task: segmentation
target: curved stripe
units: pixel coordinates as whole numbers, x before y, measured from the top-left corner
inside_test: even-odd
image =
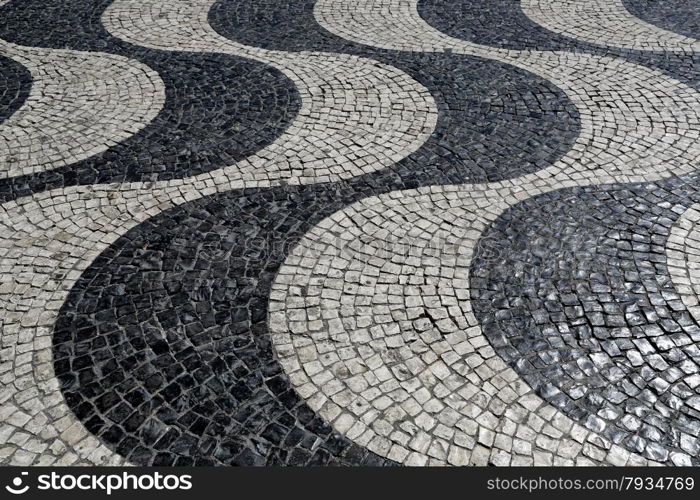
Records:
[[[635,50],[605,46],[604,39],[587,42],[556,33],[536,23],[525,15],[519,2],[511,0],[418,0],[416,7],[419,15],[429,24],[441,32],[458,39],[493,47],[507,48],[521,52],[528,49],[579,52],[621,58],[627,61],[659,70],[687,84],[700,91],[700,82],[694,69],[700,56],[697,52],[679,51],[671,52]],[[673,2],[653,2],[630,0],[625,0],[628,7],[631,2],[653,5],[649,10],[650,15],[666,12],[665,18],[687,21],[694,16],[688,12],[684,15],[682,6],[674,10]]]
[[[584,50],[596,47],[587,47],[582,42],[553,33],[533,21],[524,14],[518,1],[508,0],[418,0],[416,5],[419,15],[429,24],[441,32],[455,38],[488,46],[521,50],[530,48],[538,50]]]
[[[127,462],[123,457],[106,446],[86,429],[84,422],[71,411],[61,392],[61,386],[54,372],[53,339],[54,327],[61,308],[85,269],[109,246],[130,229],[169,208],[216,192],[216,186],[202,182],[191,184],[180,181],[151,183],[146,190],[143,183],[73,187],[41,193],[2,205],[0,223],[6,244],[0,250],[0,267],[7,270],[0,277],[0,317],[4,335],[0,339],[3,353],[12,353],[10,369],[15,383],[4,386],[2,394],[3,406],[14,414],[0,422],[0,432],[10,444],[27,431],[36,430],[34,439],[28,442],[17,441],[18,449],[13,455],[3,459],[4,463],[19,465],[120,465]],[[226,185],[223,190],[243,188],[243,183]]]
[[[274,348],[296,389],[315,410],[338,430],[374,452],[409,465],[441,464],[464,465],[526,465],[647,464],[646,459],[630,453],[572,420],[537,396],[496,354],[479,329],[469,302],[469,264],[480,233],[508,203],[509,191],[475,185],[405,191],[364,199],[318,223],[295,247],[279,271],[271,290],[269,322]]]
[[[282,389],[285,383],[264,335],[264,291],[273,277],[275,261],[281,262],[285,254],[269,255],[267,259],[253,259],[246,238],[260,238],[271,243],[285,243],[301,235],[315,220],[349,202],[334,186],[232,192],[166,210],[214,191],[186,184],[179,188],[155,187],[147,192],[135,185],[72,188],[43,194],[14,208],[6,207],[1,222],[8,241],[22,241],[22,253],[11,247],[0,250],[3,268],[12,266],[13,273],[0,276],[0,296],[4,329],[3,348],[22,355],[12,357],[17,386],[4,393],[5,401],[46,426],[39,439],[60,462],[117,463],[122,459],[91,437],[81,420],[113,449],[139,464],[261,463],[314,464],[327,463],[381,465],[387,462],[336,436],[291,391]],[[199,268],[211,266],[207,273],[221,286],[223,258],[231,258],[230,284],[212,289],[229,290],[230,314],[201,314],[200,321],[220,323],[221,336],[211,339],[222,364],[237,357],[251,369],[249,373],[238,364],[220,372],[215,361],[196,366],[181,357],[188,351],[179,351],[179,359],[199,378],[203,369],[216,368],[216,375],[195,391],[205,391],[193,399],[205,403],[204,392],[211,396],[207,403],[227,408],[208,426],[184,417],[176,422],[168,415],[168,404],[180,405],[192,400],[181,376],[178,380],[187,395],[169,397],[165,406],[155,400],[163,394],[148,393],[160,384],[135,366],[125,345],[113,345],[115,357],[108,361],[99,341],[85,343],[85,334],[91,327],[78,315],[95,306],[89,297],[94,286],[147,307],[138,314],[148,314],[149,306],[131,293],[139,279],[150,280],[153,270],[147,264],[138,271],[127,266],[113,268],[111,257],[117,252],[121,261],[131,253],[136,262],[158,264],[158,256],[170,243],[172,251],[198,254]],[[168,326],[157,308],[166,303],[158,300],[151,312],[160,316],[161,327],[145,327],[143,340],[123,319],[107,320],[111,306],[97,314],[95,338],[102,337],[104,325],[124,325],[135,347],[155,340],[155,330],[167,333],[174,351],[184,344],[174,338],[185,332],[175,324]],[[177,265],[172,278],[196,286],[189,291],[174,289],[168,278],[162,282],[167,289],[143,291],[148,294],[174,293],[173,300],[186,307],[182,301],[187,294],[199,310],[223,304],[204,294],[189,277],[183,278]],[[194,336],[183,342],[195,342],[203,361],[212,352],[203,336]],[[124,408],[139,406],[152,417],[147,422],[124,412]],[[112,274],[113,286],[104,288],[90,276]],[[132,354],[139,358],[161,351],[162,343]],[[37,388],[42,397],[22,398],[21,387]],[[203,238],[200,231],[208,232],[214,223],[220,241]],[[122,403],[104,409],[107,398],[119,398]],[[57,217],[56,225],[42,226],[50,213]],[[79,374],[77,380],[65,371],[68,365]],[[160,451],[148,454],[144,448],[145,442]],[[139,379],[145,385],[141,391],[130,385]],[[51,353],[52,333],[56,372],[54,376]],[[191,436],[201,436],[196,453]],[[226,418],[238,419],[239,425],[225,423]],[[176,377],[181,371],[166,371],[166,376]],[[245,309],[251,311],[245,320],[239,315]],[[207,409],[203,414],[210,418],[216,411]],[[107,392],[97,394],[96,383]],[[88,377],[94,369],[100,379]],[[189,326],[187,335],[194,334],[196,328]],[[142,259],[149,247],[154,253]],[[25,287],[19,296],[16,285]],[[68,392],[64,401],[59,390]],[[107,335],[119,343],[119,336]],[[268,223],[260,223],[261,213]],[[278,210],[269,210],[271,202]]]
[[[146,128],[104,152],[78,163],[52,170],[8,179],[0,179],[0,199],[9,200],[41,191],[70,185],[115,182],[163,180],[194,176],[234,164],[271,144],[295,117],[300,105],[299,96],[293,83],[272,66],[245,58],[223,54],[192,54],[184,52],[164,52],[131,45],[109,35],[98,21],[109,0],[90,1],[72,0],[46,2],[28,0],[24,2],[13,2],[0,8],[0,16],[7,21],[0,26],[0,34],[8,40],[24,44],[113,54],[142,62],[158,72],[165,83],[166,97],[165,107]]]
[[[607,439],[655,461],[679,465],[697,465],[700,422],[700,368],[695,347],[700,329],[682,305],[666,270],[663,248],[672,222],[687,205],[698,200],[697,174],[653,183],[565,189],[528,199],[503,213],[482,235],[470,267],[470,301],[483,333],[498,354],[530,387],[563,413]]]
[[[582,123],[579,137],[569,154],[550,168],[535,174],[541,177],[552,175],[561,182],[591,183],[651,180],[692,171],[699,157],[698,132],[693,124],[698,122],[700,92],[655,70],[609,57],[563,52],[510,51],[489,48],[443,35],[425,23],[417,13],[415,1],[377,0],[349,3],[338,0],[319,0],[314,9],[317,20],[328,30],[356,42],[400,50],[431,51],[450,49],[455,52],[496,59],[530,71],[549,80],[563,90],[578,108]],[[674,123],[670,130],[665,123]]]
[[[700,205],[696,204],[691,206],[675,221],[666,244],[666,251],[668,270],[675,288],[680,295],[682,302],[696,321],[700,323],[700,228],[698,224],[700,220]],[[700,452],[700,443],[698,448]]]
[[[253,163],[285,156],[288,166],[280,172],[263,172],[264,178],[278,176],[292,183],[336,181],[380,169],[394,163],[417,149],[429,136],[435,125],[437,113],[433,99],[425,88],[396,68],[358,57],[319,53],[292,54],[252,48],[230,41],[214,31],[206,20],[212,2],[208,0],[180,3],[162,1],[142,2],[134,0],[116,0],[104,13],[102,21],[106,29],[123,40],[162,50],[214,51],[254,58],[277,67],[297,85],[301,94],[303,105],[299,118],[273,147],[260,153],[259,159],[248,159]]]
[[[393,50],[424,52],[441,52],[447,49],[485,57],[507,54],[507,51],[457,39],[442,33],[428,25],[419,15],[417,9],[418,0],[361,0],[354,2],[344,2],[340,0],[317,0],[314,4],[314,15],[318,23],[332,33],[342,38],[366,45]]]
[[[6,271],[0,274],[0,320],[4,334],[0,339],[3,354],[7,353],[14,382],[5,386],[1,395],[4,408],[8,408],[8,418],[0,422],[0,434],[13,444],[17,435],[17,449],[11,456],[3,457],[3,463],[18,465],[122,465],[126,460],[90,433],[81,420],[66,403],[54,371],[52,347],[54,326],[70,292],[83,273],[102,252],[129,230],[168,209],[222,191],[250,188],[249,182],[204,174],[195,179],[69,187],[37,194],[0,205],[0,226],[5,244],[0,247],[0,267]],[[34,439],[25,443],[20,437],[31,430],[36,430]]]
[[[625,7],[631,14],[643,20],[660,28],[688,37],[696,39],[700,38],[700,14],[696,5],[686,0],[666,0],[663,2],[659,2],[652,0],[622,0]]]
[[[102,25],[110,34],[135,45],[168,51],[217,52],[227,52],[265,60],[267,51],[246,46],[229,40],[221,36],[208,24],[207,17],[213,0],[192,0],[184,2],[166,2],[162,0],[153,0],[146,2],[140,2],[136,0],[117,0],[110,3],[101,16]],[[284,58],[284,53],[278,54]]]
[[[416,152],[385,171],[367,177],[367,181],[377,185],[385,185],[390,174],[404,182],[398,189],[422,185],[496,181],[538,171],[552,164],[569,150],[579,130],[577,110],[563,92],[549,82],[530,73],[503,63],[448,53],[412,53],[381,50],[353,43],[338,37],[321,28],[313,16],[313,4],[287,2],[280,0],[248,1],[218,1],[209,12],[209,21],[217,32],[230,39],[272,49],[329,51],[368,57],[404,71],[428,89],[435,100],[438,111],[438,122],[432,135]]]
[[[521,0],[521,7],[528,17],[539,24],[555,32],[588,42],[622,48],[653,51],[672,51],[687,52],[700,50],[700,40],[680,35],[647,23],[631,14],[626,8],[622,0]]]
[[[462,103],[453,103],[453,88],[440,89],[444,101],[439,104],[443,123],[430,146],[409,162],[394,169],[409,184],[433,182],[425,167],[427,156],[440,182],[495,180],[521,175],[551,164],[570,145],[575,127],[572,106],[568,103],[561,109],[550,104],[561,100],[559,90],[522,74],[534,88],[523,91],[504,79],[509,88],[502,88],[505,100],[488,109],[481,104],[463,110]],[[341,179],[383,168],[417,150],[433,129],[436,112],[429,96],[421,85],[409,82],[393,68],[381,65],[396,82],[376,81],[376,77],[364,78],[364,69],[349,67],[332,85],[340,88],[333,96],[323,87],[324,95],[304,96],[305,102],[315,99],[314,105],[326,109],[331,99],[344,105],[348,87],[388,88],[381,100],[386,111],[380,117],[368,116],[363,106],[360,118],[344,113],[333,117],[320,113],[327,123],[301,119],[300,127],[289,131],[304,134],[313,127],[333,132],[330,141],[318,139],[305,146],[309,154],[299,155],[300,144],[271,147],[272,152],[282,151],[289,156],[289,165],[280,172],[268,172],[264,167],[272,155],[258,155],[252,168],[246,160],[220,172],[233,179],[246,179],[253,185],[275,182],[302,183]],[[151,159],[152,151],[163,151],[163,157],[172,158],[168,143],[148,143],[160,137],[159,124],[132,142],[111,150],[109,157],[76,166],[77,172],[60,170],[53,176],[23,177],[0,187],[0,192],[6,199],[75,182],[81,183],[178,177],[224,166],[222,159],[233,156],[227,146],[224,154],[210,155],[207,150],[211,145],[192,144],[187,155],[177,154],[175,166],[165,164],[157,157]],[[207,4],[195,3],[150,6],[125,2],[111,7],[104,14],[106,24],[117,24],[117,34],[132,42],[142,41],[152,47],[191,50],[213,47],[219,50],[236,50],[245,57],[260,58],[265,52],[235,44],[212,32],[206,21]],[[417,60],[399,61],[401,69],[428,86],[441,83],[439,78],[450,80],[445,84],[465,86],[470,80],[458,81],[443,66],[458,64],[470,69],[471,61],[461,62],[459,57],[439,56],[423,62]],[[287,67],[309,66],[323,77],[334,68],[335,57],[326,62],[321,54],[296,54],[291,62],[289,54],[272,52],[263,59],[278,58]],[[301,76],[289,68],[286,72],[300,88],[319,83],[317,75]],[[425,120],[408,133],[405,129],[407,112],[398,116],[401,107],[419,110],[413,117]],[[502,113],[497,106],[510,107],[513,91],[521,95],[528,109]],[[506,70],[494,64],[495,71],[490,69],[478,77],[486,85],[495,85],[489,79]],[[329,144],[340,136],[346,148],[329,154]],[[145,157],[149,160],[145,165],[124,162],[120,158]],[[481,143],[486,149],[465,152],[464,144]],[[361,146],[371,143],[372,134],[378,134],[376,152]],[[363,64],[369,74],[376,73],[376,63]],[[475,82],[469,92],[488,93]],[[363,74],[360,82],[347,81],[353,73]],[[395,64],[396,57],[379,58],[385,64]],[[359,121],[361,125],[354,134],[347,131]],[[511,137],[500,137],[506,129],[514,131]],[[428,70],[433,68],[439,76],[437,83]],[[531,144],[542,144],[538,152],[532,151]],[[176,25],[166,22],[169,16],[179,21]],[[355,100],[362,103],[366,100],[363,92]],[[455,142],[442,144],[441,135]],[[523,120],[519,113],[530,114],[530,119]],[[203,131],[197,137],[217,135]],[[232,112],[233,116],[245,116],[245,112]],[[299,162],[310,163],[300,170]],[[389,113],[389,103],[397,108]],[[478,100],[492,97],[475,95]],[[202,123],[217,123],[213,118]],[[546,92],[539,96],[529,93]]]
[[[159,54],[157,58],[160,72],[166,64],[183,70],[166,74],[166,103],[163,110],[144,129],[104,152],[74,164],[49,171],[0,180],[0,199],[9,200],[41,191],[70,185],[133,181],[147,182],[157,180],[210,177],[210,172],[241,161],[273,143],[293,121],[300,107],[299,96],[292,82],[275,69],[257,62],[221,54],[203,54],[195,57],[184,54]],[[233,177],[241,178],[242,174],[232,167]]]
[[[0,42],[0,51],[28,68],[32,75],[32,87],[29,96],[20,108],[0,126],[0,148],[4,154],[0,167],[0,177],[10,177],[57,168],[63,165],[74,163],[104,151],[147,126],[162,109],[165,101],[165,87],[158,74],[143,64],[116,55],[23,47]]]
[[[0,56],[0,123],[10,116],[22,105],[29,95],[32,86],[31,75],[27,69],[19,63],[10,58]]]
[[[53,370],[52,333],[58,310],[64,302],[72,285],[93,259],[123,231],[149,216],[158,202],[157,193],[153,195],[137,190],[121,195],[118,188],[94,187],[42,193],[31,199],[26,198],[11,207],[4,205],[0,221],[5,241],[15,243],[0,249],[0,260],[2,267],[11,271],[0,276],[0,305],[4,335],[1,340],[3,352],[12,353],[12,371],[15,383],[4,387],[2,407],[13,408],[15,417],[3,421],[0,430],[10,443],[14,434],[36,429],[34,445],[24,449],[21,445],[13,456],[7,458],[7,463],[22,465],[37,463],[61,465],[87,464],[104,465],[122,465],[125,460],[100,443],[71,412],[61,394],[60,387]],[[56,223],[46,226],[43,221],[50,220],[53,213]],[[15,419],[23,425],[12,425]],[[26,398],[27,390],[33,397]]]
[[[278,141],[247,161],[254,164],[266,161],[280,170],[263,169],[263,178],[279,177],[292,184],[304,184],[337,181],[376,171],[391,165],[416,151],[430,136],[437,123],[438,115],[435,102],[429,91],[405,73],[391,66],[352,56],[320,54],[289,56],[279,60],[280,65],[296,76],[304,105],[298,118]]]

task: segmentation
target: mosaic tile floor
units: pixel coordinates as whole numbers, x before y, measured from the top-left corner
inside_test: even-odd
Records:
[[[700,465],[700,10],[693,0],[76,0],[0,0],[0,463],[18,465],[122,464],[155,465]]]

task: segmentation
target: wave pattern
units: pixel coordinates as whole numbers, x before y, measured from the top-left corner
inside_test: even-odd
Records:
[[[389,462],[361,448],[317,417],[294,390],[274,355],[266,329],[266,296],[275,267],[285,256],[280,252],[264,252],[307,230],[320,213],[331,213],[343,204],[342,195],[333,189],[275,189],[244,193],[235,192],[199,200],[164,213],[129,231],[96,259],[76,283],[61,310],[53,332],[55,371],[69,405],[90,431],[132,462],[159,465],[211,464],[274,465],[382,465]],[[276,210],[260,217],[258,212],[276,202]],[[114,262],[123,262],[122,272],[114,273]],[[75,359],[87,356],[77,367]]]
[[[127,44],[109,34],[100,23],[101,14],[111,1],[89,2],[82,0],[71,0],[67,2],[14,2],[0,7],[3,18],[7,20],[0,28],[0,38],[22,45],[75,50],[92,53],[107,53],[143,63],[159,74],[165,88],[165,102],[161,111],[147,126],[99,154],[64,167],[52,165],[50,172],[41,172],[0,180],[0,195],[3,200],[11,200],[42,191],[67,186],[111,182],[144,182],[191,177],[232,165],[272,143],[293,120],[301,107],[299,95],[293,83],[280,72],[266,64],[242,57],[212,53],[196,55],[185,52],[164,52]],[[54,26],[50,31],[44,28],[48,25]]]
[[[700,81],[692,23],[640,2],[493,1],[387,0],[289,2],[284,0],[12,1],[0,3],[2,49],[9,62],[0,69],[0,136],[9,150],[0,182],[0,267],[2,415],[0,461],[7,464],[280,465],[697,465],[700,457],[697,354],[696,169],[700,155]]]
[[[615,47],[656,51],[673,51],[690,52],[700,50],[700,40],[671,32],[647,23],[631,14],[625,7],[623,0],[603,0],[599,1],[579,0],[521,0],[521,6],[526,15],[539,24],[555,32],[592,43],[602,43]]]
[[[0,123],[10,116],[21,106],[28,96],[31,88],[31,76],[28,70],[18,62],[6,57],[0,56],[1,65],[0,66],[0,96]]]
[[[274,64],[291,64],[297,72],[311,57],[315,65],[327,60],[332,67],[342,60],[360,67],[370,60],[375,74],[379,62],[400,68],[437,99],[438,128],[430,138],[424,133],[414,147],[402,149],[402,155],[394,154],[388,161],[382,161],[383,153],[362,148],[378,159],[375,169],[395,163],[426,142],[419,154],[428,149],[437,150],[430,156],[437,159],[451,153],[450,149],[477,142],[490,150],[498,149],[504,153],[489,152],[481,157],[466,158],[461,172],[456,173],[465,181],[492,180],[517,175],[529,159],[530,170],[543,167],[541,159],[523,157],[529,141],[550,142],[543,147],[545,155],[554,158],[559,157],[576,132],[570,116],[576,114],[575,108],[557,103],[563,101],[559,90],[547,88],[546,83],[528,78],[522,88],[503,88],[506,73],[502,67],[489,68],[477,83],[459,77],[460,70],[473,75],[475,61],[446,57],[408,57],[398,54],[381,54],[358,47],[347,48],[348,43],[336,37],[318,34],[323,40],[317,44],[299,45],[299,53],[269,51],[283,46],[287,50],[296,47],[285,39],[275,44],[257,48],[244,46],[234,41],[241,30],[236,21],[240,9],[254,9],[246,19],[259,21],[258,13],[263,12],[264,4],[243,4],[230,2],[213,6],[210,17],[216,32],[207,21],[211,2],[201,1],[176,4],[154,2],[146,5],[134,2],[117,2],[105,13],[104,20],[107,27],[124,39],[145,43],[158,48],[186,47],[192,50],[236,50],[264,58]],[[309,10],[300,12],[285,12],[283,16],[293,20],[308,34],[320,30]],[[498,102],[511,99],[506,93],[526,94],[519,100],[525,109],[499,114],[499,106],[511,106]],[[487,105],[493,100],[496,109],[481,108],[481,117],[463,116],[480,112],[465,109],[465,97]],[[505,164],[509,146],[517,164],[489,165],[497,155]],[[508,137],[487,137],[496,126],[513,133]],[[484,82],[492,93],[499,92],[501,96],[479,95],[478,89]],[[460,159],[458,151],[450,155],[450,167],[454,168]],[[456,137],[453,144],[434,144]],[[473,126],[483,123],[486,134]],[[145,21],[154,17],[164,21],[155,23]],[[553,132],[559,141],[547,141]],[[363,173],[354,168],[351,172],[353,176]],[[395,97],[401,95],[400,89],[393,89]],[[352,72],[345,70],[346,75],[358,73],[356,67]],[[181,22],[183,18],[192,20],[189,24]],[[393,117],[394,123],[400,123],[399,117]],[[267,36],[275,39],[274,31]],[[420,160],[418,169],[426,163]],[[434,170],[444,170],[441,164]],[[343,58],[337,52],[347,53]]]
[[[408,464],[499,465],[647,464],[647,460],[575,421],[533,391],[497,354],[484,336],[470,307],[469,264],[480,233],[504,206],[500,193],[484,188],[477,190],[454,187],[435,192],[422,191],[365,199],[318,224],[292,252],[278,274],[271,293],[270,320],[273,341],[282,364],[302,394],[306,394],[313,409],[347,435],[364,439],[370,450]]]
[[[31,94],[0,127],[0,147],[4,154],[4,160],[0,166],[0,176],[4,178],[40,172],[76,162],[104,151],[147,126],[162,109],[165,99],[163,83],[158,74],[146,66],[113,55],[105,54],[28,48],[7,44],[0,45],[3,55],[12,57],[30,70],[32,77]]]
[[[503,213],[485,233],[470,266],[471,303],[483,332],[498,354],[535,390],[563,412],[610,441],[651,459],[683,465],[697,464],[698,401],[696,344],[700,329],[680,300],[663,255],[664,243],[669,237],[670,222],[678,217],[677,213],[698,199],[696,174],[654,183],[567,189],[532,198]]]
[[[700,55],[692,51],[655,51],[614,47],[605,44],[605,36],[590,42],[552,31],[538,24],[524,14],[520,2],[504,0],[419,0],[415,4],[416,12],[426,23],[452,38],[488,46],[521,51],[525,49],[574,51],[619,58],[659,70],[699,90],[700,84],[696,69]],[[666,16],[675,19],[693,19],[692,14],[683,15],[681,5],[679,9]],[[662,5],[657,2],[648,2],[655,4],[649,10],[656,14],[666,11],[667,1]]]

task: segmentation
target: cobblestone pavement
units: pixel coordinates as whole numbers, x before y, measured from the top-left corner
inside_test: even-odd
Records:
[[[700,465],[700,9],[690,0],[33,0],[0,0],[0,463],[14,465],[124,464],[157,465]]]

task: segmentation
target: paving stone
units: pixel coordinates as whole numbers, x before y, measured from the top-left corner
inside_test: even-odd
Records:
[[[401,0],[194,0],[173,3],[165,0],[0,0],[0,159],[0,441],[0,463],[10,465],[500,465],[700,465],[700,355],[700,199],[696,169],[700,159],[700,79],[698,75],[698,12],[683,1]]]
[[[498,344],[496,351],[545,399],[594,432],[637,453],[655,444],[649,458],[657,460],[668,455],[660,449],[681,451],[680,432],[697,428],[697,421],[687,415],[694,414],[697,395],[686,385],[680,365],[695,365],[684,351],[671,351],[675,345],[670,335],[655,336],[654,330],[662,321],[659,315],[641,318],[624,328],[610,323],[590,328],[591,322],[572,323],[558,304],[575,300],[598,301],[604,308],[648,308],[661,312],[679,329],[673,335],[690,340],[697,323],[683,320],[687,309],[674,310],[666,300],[651,302],[646,291],[653,285],[671,297],[675,275],[695,266],[682,262],[675,268],[651,261],[645,248],[634,251],[633,240],[660,236],[658,252],[665,252],[663,244],[675,219],[697,200],[694,176],[647,184],[557,191],[554,197],[534,198],[495,222],[484,237],[497,244],[491,249],[483,245],[471,263],[472,304],[487,338]],[[679,244],[668,243],[680,258],[699,254],[692,249],[696,238],[690,235],[683,240],[690,248],[679,253]],[[648,430],[645,445],[632,438],[644,429],[647,421],[660,431]],[[664,404],[681,410],[676,419],[661,410]],[[585,386],[583,397],[568,392],[568,387]],[[520,297],[521,307],[503,307]],[[549,310],[547,315],[533,314],[541,308]],[[636,269],[636,274],[625,274],[624,269]],[[543,216],[535,215],[540,202]],[[614,460],[622,464],[628,459],[621,457]]]

